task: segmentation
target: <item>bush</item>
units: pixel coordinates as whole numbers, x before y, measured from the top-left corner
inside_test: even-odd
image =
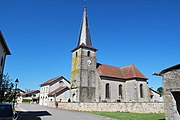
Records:
[[[29,99],[23,99],[22,103],[23,102],[30,103],[32,101]]]

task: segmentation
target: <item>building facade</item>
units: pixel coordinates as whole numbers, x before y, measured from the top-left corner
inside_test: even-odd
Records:
[[[151,98],[150,102],[164,102],[163,96],[164,95],[160,93],[150,88],[149,87],[150,92],[150,96]]]
[[[6,57],[6,55],[11,55],[10,51],[7,45],[3,36],[2,32],[0,30],[0,85],[1,85],[3,74]]]
[[[44,105],[47,106],[49,101],[55,101],[68,102],[70,92],[69,94],[69,91],[70,83],[67,79],[62,76],[58,76],[60,77],[56,77],[45,82],[40,85],[40,90],[39,103],[40,105]]]
[[[39,95],[40,91],[38,90],[30,90],[30,91],[20,94],[21,95],[17,98],[17,102],[20,103],[22,103],[24,101],[29,101],[31,103],[38,103],[39,101]]]
[[[84,10],[83,15],[80,32],[78,43],[76,47],[72,51],[72,59],[71,82],[71,90],[70,97],[73,102],[149,102],[150,100],[149,89],[147,86],[147,78],[133,65],[132,64],[124,67],[117,67],[99,63],[97,63],[96,56],[97,49],[92,45],[91,40],[88,22],[87,12],[86,10],[86,6],[84,6]]]

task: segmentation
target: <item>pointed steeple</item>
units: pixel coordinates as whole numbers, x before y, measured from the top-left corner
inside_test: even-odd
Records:
[[[78,43],[77,47],[73,50],[72,51],[76,50],[77,49],[80,47],[86,47],[92,49],[96,51],[98,49],[96,49],[92,46],[90,34],[88,22],[87,12],[86,8],[87,10],[86,5],[86,3],[84,3],[84,8],[82,21],[80,31]]]
[[[78,44],[78,46],[83,45],[90,47],[92,47],[92,45],[91,41],[89,28],[88,24],[88,20],[86,8],[86,4],[85,3],[84,8],[83,16],[82,20],[80,32]]]

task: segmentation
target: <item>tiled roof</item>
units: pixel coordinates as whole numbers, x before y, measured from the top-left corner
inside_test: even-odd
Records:
[[[40,86],[44,86],[50,84],[56,80],[59,79],[64,79],[69,82],[67,79],[62,76],[58,76],[58,77],[53,78],[41,84],[40,85]]]
[[[58,92],[59,92],[64,89],[68,87],[67,86],[63,86],[61,87],[60,87],[49,93],[48,96],[56,95],[54,94]]]
[[[133,64],[120,68],[119,67],[111,66],[103,64],[100,64],[97,69],[97,70],[99,74],[99,76],[103,76],[115,78],[128,79],[134,78],[138,78],[147,79]]]
[[[23,96],[29,94],[41,92],[38,90],[32,90],[30,91],[29,91],[25,93],[21,94],[21,96]]]

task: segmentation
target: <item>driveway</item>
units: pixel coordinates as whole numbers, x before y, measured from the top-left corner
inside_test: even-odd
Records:
[[[18,104],[17,109],[18,112],[19,110],[19,115],[18,120],[113,120],[113,119],[96,115],[89,113],[85,112],[73,111],[67,110],[63,110],[56,108],[50,108],[43,106],[42,106],[35,104],[25,104],[21,103],[23,104]]]

